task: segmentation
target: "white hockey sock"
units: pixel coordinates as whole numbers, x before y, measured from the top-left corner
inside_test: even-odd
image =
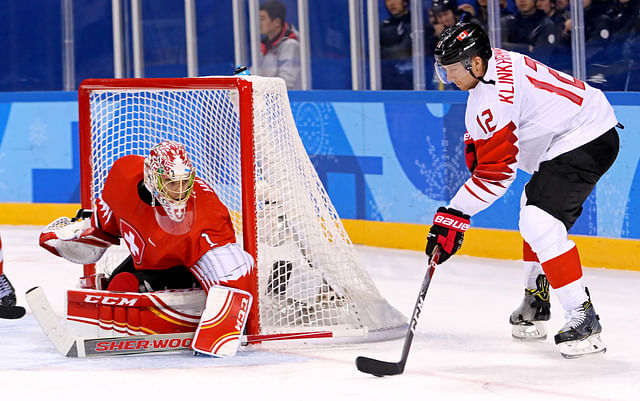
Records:
[[[565,311],[569,311],[574,309],[583,304],[588,298],[584,287],[582,277],[562,287],[555,289],[555,293],[560,303]]]
[[[524,284],[525,288],[530,289],[536,289],[537,287],[536,280],[539,275],[544,273],[541,264],[537,262],[527,261],[523,261],[524,273]]]

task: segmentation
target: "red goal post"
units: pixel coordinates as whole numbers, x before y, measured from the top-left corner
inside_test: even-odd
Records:
[[[247,327],[247,335],[265,335],[311,331],[341,333],[371,340],[402,335],[407,320],[381,297],[364,268],[303,146],[294,122],[284,81],[278,78],[242,77],[167,78],[149,79],[92,79],[84,81],[79,88],[79,110],[82,208],[90,209],[99,195],[110,166],[118,158],[127,154],[146,155],[150,147],[161,140],[170,139],[184,143],[196,166],[197,174],[212,187],[230,211],[238,239],[257,262],[253,284],[254,303]],[[95,274],[95,266],[86,265],[84,276]]]

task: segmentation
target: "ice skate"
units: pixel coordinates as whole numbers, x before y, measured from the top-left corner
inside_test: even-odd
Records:
[[[521,304],[511,315],[509,321],[512,326],[512,337],[524,340],[543,340],[547,338],[545,321],[550,320],[549,284],[545,275],[540,274],[536,279],[536,289],[525,289],[525,293],[524,298]]]
[[[567,312],[565,316],[567,321],[563,328],[555,335],[555,343],[559,345],[562,356],[569,359],[580,357],[584,355],[591,354],[602,353],[606,352],[606,346],[600,336],[602,329],[598,315],[596,314],[587,289],[585,289],[590,298],[578,307]]]
[[[16,297],[14,288],[8,279],[4,274],[0,274],[0,306],[16,306]]]
[[[0,274],[0,318],[9,319],[18,319],[25,315],[25,308],[16,305],[16,297],[14,288],[4,274]]]

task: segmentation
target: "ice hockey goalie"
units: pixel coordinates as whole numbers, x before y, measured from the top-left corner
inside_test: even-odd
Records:
[[[92,263],[98,260],[109,246],[123,241],[130,255],[116,267],[106,281],[104,290],[71,290],[68,294],[68,320],[85,330],[89,327],[104,336],[186,332],[196,332],[191,347],[197,352],[217,356],[233,356],[237,351],[253,300],[249,290],[249,278],[254,267],[254,259],[237,244],[229,213],[211,187],[196,176],[196,171],[183,145],[172,141],[163,141],[152,148],[146,157],[131,155],[122,157],[113,164],[92,213],[81,213],[73,219],[60,218],[45,228],[40,237],[40,245],[54,254],[76,263]]]

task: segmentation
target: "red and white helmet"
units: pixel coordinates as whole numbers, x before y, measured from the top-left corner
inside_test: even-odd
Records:
[[[174,141],[166,140],[152,147],[144,163],[144,185],[166,212],[168,217],[175,222],[181,222],[185,219],[187,203],[191,195],[195,179],[195,170],[183,145]]]

